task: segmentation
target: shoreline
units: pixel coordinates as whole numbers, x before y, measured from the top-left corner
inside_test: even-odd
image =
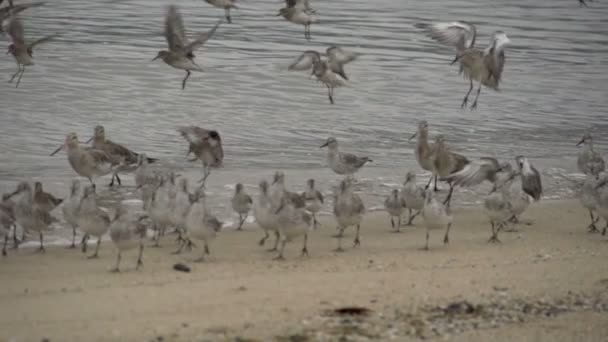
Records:
[[[273,261],[273,254],[256,245],[263,232],[254,224],[247,224],[243,232],[223,231],[211,245],[211,260],[203,263],[192,263],[201,251],[172,256],[175,245],[172,235],[163,237],[160,248],[145,248],[142,270],[134,271],[136,252],[123,253],[121,274],[108,273],[116,258],[115,249],[110,242],[102,242],[99,259],[88,260],[81,252],[50,245],[45,255],[35,254],[30,248],[14,251],[0,261],[0,282],[3,286],[0,314],[0,340],[35,341],[48,338],[52,341],[108,341],[153,340],[160,336],[172,341],[225,340],[238,336],[267,341],[315,327],[313,320],[327,310],[349,305],[363,306],[387,319],[396,309],[420,312],[427,306],[444,306],[456,300],[481,303],[504,292],[512,299],[524,298],[557,301],[571,293],[604,298],[608,288],[608,238],[586,232],[588,215],[576,199],[535,202],[523,216],[524,221],[534,221],[532,225],[520,225],[517,232],[500,234],[501,244],[487,244],[491,229],[480,207],[454,207],[454,221],[448,246],[442,243],[443,232],[431,230],[430,251],[423,251],[425,229],[421,219],[415,219],[413,227],[402,227],[402,234],[391,233],[388,215],[382,212],[367,213],[361,231],[361,247],[352,249],[353,229],[346,230],[343,242],[345,253],[335,253],[334,218],[320,217],[322,226],[309,235],[310,257],[300,259],[301,238],[287,245],[285,253],[286,261]],[[492,328],[476,333],[466,329],[457,334],[462,341],[487,341],[500,331],[517,331],[532,341],[545,320],[558,320],[565,330],[578,334],[583,327],[590,338],[606,331],[603,316],[583,311]],[[567,316],[593,316],[588,325],[582,326],[561,318]],[[176,272],[171,267],[179,261],[193,268],[191,273]],[[564,333],[560,342],[573,336]]]

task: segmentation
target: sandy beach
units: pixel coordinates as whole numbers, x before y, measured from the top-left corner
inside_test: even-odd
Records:
[[[457,208],[449,245],[443,245],[443,231],[431,231],[431,251],[423,251],[425,229],[420,218],[413,227],[404,227],[401,234],[391,233],[387,215],[383,212],[369,213],[364,220],[359,248],[351,249],[354,230],[348,230],[344,241],[345,253],[335,253],[335,224],[332,217],[323,218],[321,227],[309,236],[309,257],[300,258],[301,239],[287,246],[286,261],[271,260],[275,255],[256,245],[262,234],[255,224],[248,225],[245,232],[224,231],[211,246],[212,260],[202,263],[192,263],[201,251],[176,255],[170,254],[175,248],[174,236],[165,236],[162,248],[145,248],[143,269],[135,272],[136,251],[123,254],[122,273],[108,273],[115,261],[115,250],[110,242],[103,242],[99,259],[89,260],[77,250],[51,246],[44,255],[33,253],[33,249],[12,250],[0,263],[0,341],[148,341],[313,341],[416,340],[420,339],[464,341],[605,341],[608,331],[608,237],[587,233],[588,213],[574,200],[536,202],[522,218],[534,224],[517,226],[518,231],[501,233],[502,244],[488,244],[489,226],[479,207]],[[343,306],[359,306],[371,310],[367,316],[343,317],[332,311]],[[193,268],[190,273],[177,272],[171,267],[179,261]]]

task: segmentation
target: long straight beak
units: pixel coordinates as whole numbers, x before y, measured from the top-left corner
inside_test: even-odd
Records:
[[[319,147],[322,148],[323,148],[329,145],[328,144],[327,142],[325,143],[324,144]]]
[[[157,56],[150,61],[154,61],[158,59],[160,57],[158,56]]]
[[[55,151],[50,154],[50,156],[54,156],[56,154],[65,147],[63,146],[65,145],[62,145],[58,147]]]
[[[579,141],[576,145],[577,146],[579,146],[584,143],[585,139],[583,139]]]
[[[90,138],[84,143],[86,144],[91,142],[94,138],[94,136]]]
[[[3,195],[3,200],[7,200],[11,198],[20,192],[18,189],[13,192],[4,196]]]
[[[417,132],[413,134],[408,140],[410,141],[416,137],[417,136]]]

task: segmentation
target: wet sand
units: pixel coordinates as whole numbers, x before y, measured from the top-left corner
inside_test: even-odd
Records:
[[[275,255],[256,245],[262,234],[253,223],[244,232],[226,231],[211,245],[212,261],[193,263],[200,251],[178,255],[169,254],[175,249],[174,236],[165,236],[162,247],[145,249],[143,270],[135,271],[136,251],[123,254],[122,273],[108,273],[115,261],[115,250],[110,242],[102,243],[99,259],[88,260],[80,251],[50,246],[44,255],[34,254],[32,248],[9,252],[9,256],[0,260],[0,341],[40,341],[43,337],[55,341],[183,341],[225,341],[239,337],[262,341],[292,341],[337,340],[345,334],[353,340],[387,340],[387,325],[396,341],[424,338],[443,340],[448,336],[455,341],[599,341],[607,335],[608,285],[608,237],[587,233],[588,215],[576,200],[534,203],[522,219],[534,224],[517,226],[518,232],[501,233],[502,244],[488,244],[489,226],[479,207],[456,209],[449,245],[443,245],[443,231],[431,231],[431,251],[423,251],[425,229],[420,218],[413,227],[404,227],[401,234],[391,233],[387,214],[380,212],[367,214],[361,233],[361,248],[351,249],[354,230],[348,230],[344,241],[345,253],[335,253],[335,222],[329,217],[322,219],[323,226],[311,234],[309,241],[310,257],[300,258],[301,239],[287,246],[286,261],[273,261]],[[445,307],[451,302],[465,300],[473,304],[496,302],[500,300],[561,303],[562,299],[574,295],[584,296],[591,304],[569,308],[576,300],[567,301],[563,310],[551,315],[528,313],[516,323],[497,323],[480,330],[465,328],[437,333],[428,327],[414,332],[411,318],[434,306]],[[348,305],[362,306],[372,310],[365,326],[375,333],[323,331],[331,326],[323,317],[329,310]],[[193,268],[191,273],[176,272],[171,266],[181,261]],[[397,312],[407,312],[410,318],[397,321]]]

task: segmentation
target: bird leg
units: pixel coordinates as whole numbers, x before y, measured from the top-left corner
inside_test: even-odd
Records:
[[[119,249],[117,256],[116,264],[114,268],[110,270],[110,272],[115,273],[121,272],[120,271],[119,266],[121,259],[121,253]]]
[[[343,230],[341,227],[340,232],[341,233],[337,236],[338,240],[338,247],[333,251],[337,252],[341,252],[345,251],[343,250],[341,245],[342,235]]]
[[[184,90],[186,85],[186,82],[189,77],[191,73],[189,70],[186,70],[186,77],[183,79],[182,84],[182,90]]]
[[[259,240],[258,245],[260,246],[264,246],[266,240],[268,239],[269,235],[267,231],[264,231],[265,235],[262,239]]]
[[[339,226],[335,229],[337,229],[338,233],[332,236],[332,237],[336,238],[340,238],[344,236],[343,235],[344,229],[341,227]]]
[[[439,191],[438,186],[437,188],[438,177],[437,173],[434,177],[434,191],[437,192]]]
[[[400,232],[401,222],[401,215],[399,215],[398,220],[397,228],[397,232],[400,233],[401,231]]]
[[[301,256],[309,256],[308,250],[307,247],[307,235],[305,232],[304,237],[304,242],[303,247],[301,251]]]
[[[418,216],[421,212],[421,210],[418,210],[413,216],[412,213],[412,209],[409,209],[409,218],[407,224],[408,226],[412,225],[413,221],[417,215]]]
[[[277,251],[278,246],[280,237],[280,235],[278,231],[275,231],[275,243],[273,247],[274,248],[269,249],[268,252],[272,252]]]
[[[464,108],[466,108],[469,96],[472,91],[473,87],[473,81],[471,78],[470,83],[470,87],[466,95],[465,96],[461,105],[461,109]]]
[[[117,181],[119,186],[123,185],[121,183],[121,179],[119,177],[118,173],[117,173],[114,175]]]
[[[488,241],[488,243],[498,243],[502,242],[498,239],[498,233],[500,229],[500,227],[495,227],[495,224],[492,220],[491,225],[492,231],[492,235]]]
[[[7,246],[9,238],[8,233],[5,237],[2,251],[2,256],[7,256]]]
[[[281,243],[281,248],[278,255],[272,260],[275,260],[280,261],[285,260],[283,254],[287,241],[285,238]]]
[[[588,230],[588,232],[593,233],[599,232],[595,224],[599,221],[599,217],[595,218],[593,214],[592,210],[589,210],[590,218],[591,218],[591,222],[587,228]]]
[[[423,250],[427,250],[428,252],[429,248],[429,244],[430,232],[428,226],[426,229],[426,243],[424,248],[423,246]]]
[[[81,242],[81,247],[82,253],[86,253],[87,249],[87,245],[89,237],[89,235],[87,234],[85,234],[82,239]]]
[[[230,8],[225,8],[225,16],[227,20],[227,21],[230,25],[232,23],[231,18],[230,12]]]
[[[470,109],[473,110],[477,108],[478,98],[480,94],[482,85],[481,81],[477,90],[477,92],[476,97]]]
[[[448,244],[449,242],[449,232],[451,227],[451,223],[450,222],[447,226],[446,232],[444,238],[444,244]]]
[[[23,75],[25,71],[25,66],[22,66],[22,69],[19,75],[19,77],[16,84],[15,88],[18,88],[19,85]]]
[[[66,248],[70,249],[74,249],[76,247],[75,243],[76,237],[76,227],[72,227],[73,229],[73,236],[71,245]]]
[[[304,34],[306,39],[310,41],[311,40],[310,29],[310,24],[305,24],[304,27]]]
[[[312,214],[313,222],[313,228],[316,229],[318,228],[319,222],[316,218],[316,214],[314,213]]]
[[[143,256],[144,244],[140,242],[139,251],[136,267],[136,271],[137,270],[141,267],[143,267]]]
[[[40,247],[39,248],[37,251],[41,253],[45,253],[45,249],[43,243],[43,233],[41,232],[39,232]]]
[[[605,236],[608,230],[608,220],[606,224],[607,225],[603,228],[602,232],[602,236]]]
[[[360,246],[359,231],[360,233],[360,226],[361,225],[357,224],[356,231],[356,235],[354,241],[354,247]]]
[[[117,174],[112,174],[112,178],[110,183],[109,183],[108,187],[113,187],[114,183],[115,175]]]
[[[101,241],[101,237],[99,237],[97,242],[96,247],[94,254],[88,257],[88,259],[93,259],[98,258],[98,252],[100,247]]]
[[[393,228],[394,231],[395,226],[394,221],[392,216],[390,216],[391,227]]]
[[[451,201],[451,199],[454,187],[453,184],[450,183],[450,189],[448,194],[443,204],[447,206],[447,208],[449,208]]]
[[[328,97],[330,101],[330,104],[334,104],[333,97],[333,93],[332,88],[328,85],[326,85],[328,90]]]
[[[243,230],[242,229],[242,227],[248,215],[246,213],[245,215],[239,214],[239,224],[236,230],[239,231]]]
[[[13,247],[14,249],[18,249],[18,248],[20,241],[17,237],[17,225],[13,225],[14,229],[13,230]]]
[[[12,82],[17,75],[21,72],[21,66],[22,65],[18,64],[18,68],[17,72],[14,73],[8,82],[11,83],[12,83]]]
[[[209,176],[210,175],[210,171],[209,166],[204,163],[203,164],[203,179],[202,177],[199,181],[200,184],[201,182],[201,188],[205,188],[205,184],[206,180]]]
[[[429,179],[429,180],[426,186],[425,185],[425,190],[428,189],[433,179],[433,174]]]

